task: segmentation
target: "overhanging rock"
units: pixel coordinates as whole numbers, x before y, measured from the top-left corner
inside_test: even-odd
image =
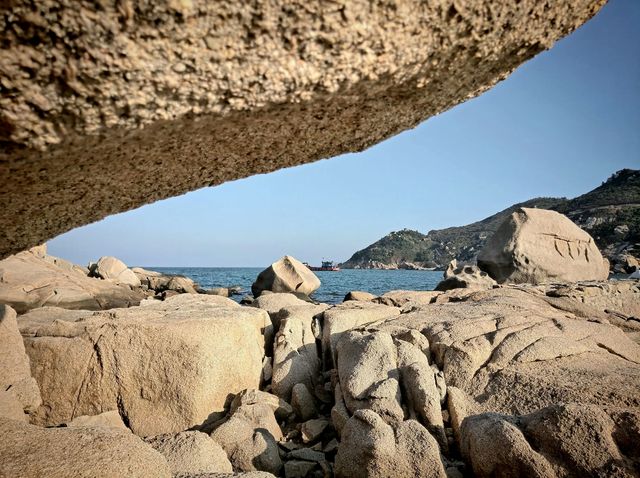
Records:
[[[27,248],[63,232],[113,214],[198,188],[365,148],[479,94],[507,76],[518,65],[547,48],[595,14],[606,0],[585,0],[542,2],[535,0],[448,0],[379,2],[359,1],[318,2],[273,0],[208,2],[198,0],[70,2],[13,0],[0,6],[0,91],[0,184],[0,258]]]

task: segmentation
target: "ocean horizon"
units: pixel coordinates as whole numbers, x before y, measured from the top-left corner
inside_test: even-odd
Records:
[[[320,302],[331,304],[341,303],[348,291],[359,290],[369,292],[376,295],[380,295],[392,290],[433,290],[443,277],[443,271],[409,270],[351,269],[343,269],[337,272],[329,271],[319,271],[315,272],[321,282],[320,288],[313,293],[311,297]],[[205,289],[238,286],[242,289],[242,293],[231,298],[239,302],[244,295],[251,294],[251,285],[265,267],[179,267],[139,266],[145,269],[168,274],[181,275],[192,279]]]

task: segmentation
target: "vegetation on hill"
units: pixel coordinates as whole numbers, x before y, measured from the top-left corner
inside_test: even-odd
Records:
[[[345,268],[367,268],[394,267],[407,262],[419,264],[425,267],[443,268],[454,258],[461,262],[473,262],[486,241],[512,212],[519,207],[531,207],[556,210],[566,215],[591,234],[602,251],[610,257],[625,251],[635,253],[634,244],[640,243],[640,171],[625,169],[614,174],[599,187],[574,199],[558,198],[538,198],[514,205],[480,221],[468,225],[430,231],[426,234],[407,229],[390,233],[364,249],[357,252],[341,266]]]

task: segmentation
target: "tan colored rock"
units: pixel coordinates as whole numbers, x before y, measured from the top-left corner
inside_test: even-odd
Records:
[[[145,441],[165,457],[173,474],[225,473],[233,473],[232,466],[223,448],[206,434],[196,431],[189,431],[173,434],[166,434],[146,438]]]
[[[243,405],[230,414],[227,420],[211,433],[211,437],[222,446],[235,469],[241,471],[251,471],[260,470],[277,474],[282,467],[282,463],[278,449],[277,441],[282,435],[271,408],[265,404],[258,403],[253,405]]]
[[[41,257],[27,251],[0,261],[0,303],[11,305],[18,313],[24,313],[32,309],[44,306],[55,306],[70,309],[81,309],[96,310],[137,305],[145,297],[142,293],[133,291],[128,287],[89,277],[75,268],[61,267],[54,261],[50,260],[51,256]]]
[[[439,291],[446,291],[459,288],[483,290],[484,289],[490,289],[497,285],[496,281],[491,278],[486,272],[482,271],[475,265],[463,265],[458,267],[456,259],[453,259],[444,274],[444,280],[439,283],[434,290]]]
[[[349,291],[346,295],[343,302],[352,301],[357,301],[370,302],[377,298],[377,296],[368,292],[364,291]]]
[[[396,347],[390,334],[385,332],[376,332],[372,333],[357,331],[349,331],[344,334],[337,346],[337,367],[343,399],[347,408],[352,414],[361,409],[371,409],[388,422],[403,421],[404,413],[401,404],[400,373],[398,367]]]
[[[545,300],[555,307],[586,319],[600,319],[618,326],[626,331],[640,330],[640,322],[631,318],[640,316],[640,281],[623,280],[625,281],[617,281],[593,282],[584,282],[569,284],[552,284],[545,288]]]
[[[314,273],[306,266],[296,259],[290,256],[284,256],[259,274],[256,280],[252,285],[252,292],[255,297],[261,296],[262,291],[266,290],[277,293],[280,292],[294,292],[307,295],[311,294],[320,287],[320,281]]]
[[[270,393],[253,389],[251,390],[244,390],[235,396],[230,406],[230,413],[234,413],[239,408],[243,406],[249,406],[257,404],[263,404],[269,406],[274,414],[277,420],[282,421],[289,419],[294,412],[292,406],[284,400]]]
[[[436,439],[444,453],[448,448],[444,427],[440,402],[440,393],[437,387],[434,373],[424,352],[419,347],[407,341],[397,337],[394,341],[396,345],[397,355],[397,364],[400,375],[401,388],[403,392],[403,398],[410,412],[409,418],[418,419]]]
[[[25,249],[73,228],[125,210],[206,186],[354,151],[360,151],[490,88],[520,65],[592,17],[605,2],[601,0],[579,0],[548,5],[532,0],[496,5],[488,0],[474,0],[466,6],[450,2],[432,4],[413,0],[397,4],[350,3],[339,10],[321,5],[259,2],[249,13],[242,4],[174,2],[135,5],[57,4],[54,17],[48,17],[52,4],[17,0],[2,8],[0,27],[4,44],[0,61],[0,81],[7,92],[2,99],[3,124],[0,181],[4,186],[0,211],[0,258]]]
[[[478,255],[478,266],[499,283],[541,283],[555,281],[573,282],[584,280],[606,280],[609,273],[609,268],[591,236],[562,214],[548,210],[525,208],[519,208],[508,217],[489,240]]]
[[[15,395],[10,392],[4,390],[0,390],[0,418],[6,418],[23,422],[28,423],[29,417],[24,411],[24,405],[17,399]]]
[[[0,391],[7,400],[6,409],[3,414],[18,417],[15,413],[16,408],[15,402],[26,412],[33,412],[41,405],[41,397],[36,380],[32,378],[29,358],[25,352],[25,348],[17,324],[16,313],[10,306],[0,305]],[[9,404],[10,396],[15,403]]]
[[[550,306],[539,291],[525,287],[515,288],[504,288],[475,292],[462,302],[430,305],[406,314],[378,327],[392,331],[405,327],[419,331],[427,337],[434,360],[445,375],[449,392],[453,386],[461,389],[476,403],[479,411],[525,414],[561,402],[581,402],[602,405],[624,405],[630,407],[640,407],[640,397],[637,393],[640,382],[640,347],[618,328],[606,323],[591,322]]]
[[[49,478],[66,478],[70,477],[87,478],[98,476],[108,478],[135,477],[144,478],[149,477],[168,478],[172,477],[167,461],[157,452],[133,434],[106,428],[43,428],[14,421],[0,418],[0,433],[2,437],[0,441],[0,476],[13,477],[32,477],[45,476]]]
[[[331,422],[338,435],[341,436],[343,428],[350,417],[349,411],[345,405],[340,384],[339,382],[335,384],[334,395],[334,404],[331,410]]]
[[[463,421],[461,429],[461,452],[471,465],[475,476],[481,477],[502,476],[528,476],[544,478],[551,476],[635,476],[640,459],[636,446],[640,433],[640,414],[637,410],[622,410],[615,407],[607,407],[608,411],[594,405],[573,403],[554,405],[524,416],[516,417],[487,413],[468,417]]]
[[[291,293],[285,292],[264,294],[256,298],[251,304],[251,306],[265,310],[272,316],[277,314],[282,309],[288,307],[306,307],[312,305]]]
[[[117,410],[108,411],[98,415],[88,416],[79,416],[64,425],[68,427],[101,427],[124,430],[129,431],[119,414]]]
[[[265,472],[255,471],[251,472],[225,473],[182,473],[174,474],[172,478],[277,478],[273,474]]]
[[[323,305],[315,306],[307,304],[303,305],[284,307],[278,314],[279,329],[274,339],[272,384],[273,392],[287,401],[291,400],[291,393],[295,384],[304,384],[309,390],[313,390],[319,382],[318,376],[321,370],[321,361],[317,351],[316,340],[320,338],[320,329],[318,317],[327,307]],[[271,297],[277,294],[272,294],[265,297]],[[262,297],[256,300],[260,301]]]
[[[292,394],[291,405],[297,417],[302,421],[306,421],[317,417],[318,413],[313,396],[308,389],[306,385],[302,383],[297,383],[292,390]]]
[[[375,302],[396,307],[405,307],[409,305],[422,305],[432,303],[441,293],[437,291],[421,291],[399,290],[395,290],[387,292],[373,301]]]
[[[141,287],[141,282],[137,275],[121,261],[115,257],[107,256],[103,256],[90,268],[90,272],[93,276],[119,284],[127,285],[131,287]]]
[[[210,414],[224,410],[228,394],[259,387],[264,353],[263,330],[271,324],[265,311],[229,304],[229,299],[215,296],[182,294],[153,305],[95,313],[74,322],[56,319],[47,324],[41,319],[31,322],[29,313],[22,317],[20,323],[28,353],[32,362],[32,372],[41,388],[43,403],[35,417],[36,423],[50,425],[67,422],[80,415],[95,415],[107,410],[118,409],[133,432],[144,436],[181,431],[203,423]]]
[[[536,478],[547,478],[557,476],[553,468],[546,458],[533,449],[517,426],[507,419],[495,414],[483,414],[466,418],[463,422],[460,432],[462,442],[461,447],[462,455],[471,464],[474,475],[480,478],[499,476],[524,476]]]
[[[331,364],[335,364],[335,353],[338,342],[343,333],[353,328],[372,323],[389,319],[400,315],[400,309],[383,305],[364,302],[350,301],[330,308],[325,311],[323,315],[322,328],[322,347],[324,364],[326,369],[331,368]]]
[[[401,421],[395,428],[386,423],[381,417],[371,410],[359,410],[348,421],[343,431],[335,462],[335,477],[340,478],[375,478],[392,477],[404,478],[429,477],[445,478],[446,474],[440,458],[440,452],[436,441],[423,426],[414,420]]]
[[[47,255],[47,243],[43,243],[43,244],[30,248],[29,251],[37,257],[41,258],[45,258]]]

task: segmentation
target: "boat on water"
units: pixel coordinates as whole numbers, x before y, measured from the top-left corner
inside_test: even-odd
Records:
[[[318,267],[319,266],[312,266],[307,263],[304,263],[310,270],[315,271],[340,271],[340,268],[336,265],[335,265],[333,261],[322,261],[322,265]]]

